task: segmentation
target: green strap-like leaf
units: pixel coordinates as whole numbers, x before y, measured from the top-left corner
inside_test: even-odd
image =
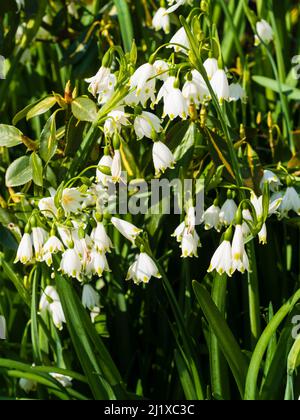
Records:
[[[204,286],[200,285],[198,282],[194,281],[193,286],[195,293],[201,308],[212,329],[218,340],[221,349],[227,361],[235,379],[241,396],[243,396],[245,385],[247,370],[248,368],[246,360],[238,344],[226,322],[207,291]]]

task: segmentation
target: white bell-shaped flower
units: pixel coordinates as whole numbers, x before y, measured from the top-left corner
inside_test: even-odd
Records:
[[[134,125],[134,129],[138,139],[139,140],[145,137],[149,138],[154,140],[156,138],[156,134],[161,132],[163,129],[161,125],[161,121],[157,116],[152,113],[144,111],[142,113],[135,118]]]
[[[91,285],[87,284],[86,283],[83,287],[82,298],[82,303],[84,307],[90,310],[91,310],[95,307],[99,307],[100,305],[100,297],[98,293]]]
[[[38,204],[39,209],[43,215],[43,216],[47,217],[51,219],[57,216],[57,209],[54,201],[54,197],[45,197],[40,200]]]
[[[173,120],[178,117],[179,117],[184,120],[187,119],[188,113],[188,105],[186,100],[183,95],[183,94],[179,88],[172,86],[174,87],[170,89],[168,94],[164,96],[164,110],[163,117],[168,116],[172,120]]]
[[[218,70],[218,61],[214,58],[209,58],[204,61],[203,65],[206,71],[206,72],[209,79],[210,81],[214,75]]]
[[[68,249],[63,253],[60,268],[63,274],[65,274],[80,281],[81,281],[82,263],[82,261],[78,254],[74,248],[70,248],[72,249]]]
[[[89,87],[88,90],[93,94],[91,95],[95,96],[100,93],[103,88],[107,86],[110,74],[110,69],[106,67],[101,66],[101,67],[94,77],[92,77],[84,80],[88,83],[89,83]]]
[[[19,245],[17,252],[17,256],[15,262],[15,263],[20,262],[23,264],[27,264],[33,261],[33,245],[31,235],[28,233],[24,233],[24,234]]]
[[[168,4],[171,6],[167,9],[167,13],[172,13],[178,9],[181,6],[189,2],[191,0],[168,0]]]
[[[225,226],[229,226],[234,220],[237,210],[237,206],[233,199],[227,199],[223,205],[222,207],[219,215],[220,223]]]
[[[204,213],[203,220],[204,218],[204,226],[205,230],[210,230],[214,228],[217,232],[220,232],[222,224],[220,221],[220,214],[221,210],[218,205],[213,204],[213,205],[208,208]]]
[[[116,131],[120,132],[122,126],[126,126],[130,125],[130,121],[128,120],[127,115],[125,112],[124,107],[119,107],[121,108],[115,109],[108,114],[104,126],[104,131],[106,135],[111,137]]]
[[[108,184],[108,183],[112,181],[112,177],[109,175],[105,174],[98,169],[97,168],[96,174],[97,182],[102,183],[102,185],[106,187]],[[110,155],[104,155],[100,160],[98,166],[99,168],[104,167],[111,171],[113,160]]]
[[[132,224],[124,220],[114,217],[112,217],[111,221],[115,228],[126,238],[133,243],[134,243],[136,239],[140,234],[143,231]]]
[[[135,284],[145,283],[149,283],[151,277],[161,278],[159,271],[154,261],[149,255],[142,251],[138,256],[136,261],[133,263],[129,269],[126,280],[133,280]]]
[[[49,236],[47,231],[40,227],[33,227],[32,230],[32,239],[35,255],[36,260],[38,261],[42,261],[44,253],[43,250],[44,245],[47,241]]]
[[[261,41],[259,40],[261,39],[267,44],[269,44],[274,38],[274,32],[272,28],[269,23],[265,20],[264,19],[262,20],[257,22],[256,26],[256,30],[258,35],[255,36],[255,45],[259,45]]]
[[[115,184],[116,183],[120,182],[122,173],[122,160],[120,150],[115,150],[114,155],[112,162],[111,170],[112,176],[112,180]]]
[[[166,34],[170,34],[170,18],[164,7],[160,7],[155,13],[152,22],[153,28],[157,31],[163,30]]]
[[[261,190],[263,190],[265,182],[266,183],[268,183],[271,191],[273,192],[277,191],[280,186],[282,186],[282,184],[279,178],[276,174],[269,170],[264,170],[264,172],[260,185]]]
[[[63,327],[63,323],[66,322],[64,314],[59,296],[56,290],[53,286],[47,286],[42,295],[39,306],[40,312],[48,311],[52,318],[55,326],[61,331]]]
[[[66,214],[75,213],[76,213],[81,210],[83,201],[84,199],[84,195],[76,188],[67,188],[63,190],[61,201],[62,206]]]
[[[213,272],[215,269],[219,275],[223,275],[225,272],[230,278],[234,274],[235,270],[232,257],[232,249],[231,244],[229,240],[224,240],[220,245],[213,256],[211,262],[208,272]]]
[[[214,74],[211,80],[211,86],[220,102],[221,103],[225,101],[229,101],[230,95],[229,83],[228,82],[227,76],[224,70],[218,69]]]
[[[288,187],[286,190],[285,194],[283,196],[282,201],[280,205],[279,211],[280,211],[281,218],[285,218],[288,217],[288,212],[293,211],[299,215],[300,215],[300,197],[298,193],[295,189],[294,187]]]
[[[156,73],[156,77],[157,79],[162,81],[166,81],[169,76],[169,65],[166,61],[162,60],[156,60],[153,65]]]
[[[19,381],[19,385],[22,390],[27,394],[31,393],[32,392],[36,392],[38,384],[34,381],[29,379],[23,378],[22,377]]]
[[[174,44],[167,47],[172,48],[176,51],[174,52],[178,52],[182,51],[186,54],[188,54],[188,50],[190,49],[190,44],[185,30],[184,27],[181,27],[170,40],[170,44]]]
[[[168,168],[173,169],[175,165],[175,159],[173,154],[170,150],[165,144],[160,141],[156,142],[154,142],[153,147],[153,161],[156,173],[157,174],[162,173]]]
[[[193,232],[189,232],[188,228],[185,228],[182,238],[181,242],[182,256],[183,258],[187,258],[198,257],[198,247],[200,247],[201,246],[200,239],[196,231],[194,230]]]
[[[229,86],[229,101],[232,102],[236,102],[240,100],[244,103],[247,101],[247,96],[245,91],[239,83],[234,83]]]
[[[186,228],[186,226],[185,222],[182,222],[176,229],[172,235],[172,236],[176,238],[177,242],[181,242],[183,237],[184,232]]]
[[[94,241],[95,247],[98,252],[103,253],[110,252],[110,250],[113,246],[111,241],[108,235],[102,222],[98,222],[96,228],[92,231],[91,235],[91,239]]]

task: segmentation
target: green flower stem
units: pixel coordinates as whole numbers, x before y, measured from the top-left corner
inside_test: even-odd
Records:
[[[220,348],[218,340],[215,334],[210,329],[210,352],[211,360],[210,358],[211,374],[212,392],[216,397],[220,397],[224,400],[230,400],[230,391],[228,375],[227,363],[225,358]],[[227,282],[227,274],[221,276],[216,274],[214,278],[212,292],[212,298],[217,307],[222,315],[226,318],[226,304]]]
[[[250,323],[251,333],[251,337],[252,347],[254,348],[261,334],[260,304],[259,291],[259,287],[257,269],[256,259],[255,252],[255,248],[253,240],[246,245],[251,271],[248,275],[248,286],[249,308]]]

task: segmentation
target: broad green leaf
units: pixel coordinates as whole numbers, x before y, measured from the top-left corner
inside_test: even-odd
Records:
[[[58,112],[54,112],[48,120],[45,125],[43,130],[41,134],[40,143],[40,147],[39,151],[42,158],[46,163],[48,163],[54,155],[56,151],[57,147],[56,130],[56,120],[55,122],[56,114]]]
[[[32,180],[33,174],[29,156],[23,156],[19,158],[12,163],[7,170],[6,175],[6,187],[14,187],[21,186]]]
[[[118,15],[118,17],[121,29],[122,38],[124,46],[125,52],[130,52],[131,50],[134,37],[133,32],[134,34],[132,21],[128,4],[129,3],[125,0],[114,0],[114,3],[116,7]]]
[[[68,327],[73,344],[94,396],[97,399],[110,399],[121,398],[126,395],[125,391],[121,382],[121,378],[108,352],[102,342],[81,303],[70,281],[67,280],[60,276],[57,276],[56,281]]]
[[[22,143],[22,137],[23,135],[21,131],[14,127],[9,125],[1,124],[0,125],[0,146],[9,147],[13,147],[17,145]]]
[[[197,396],[195,392],[194,391],[194,384],[189,371],[186,365],[186,363],[184,359],[178,351],[176,349],[175,354],[175,360],[180,380],[185,396],[187,400],[197,400]]]
[[[27,305],[29,308],[31,304],[31,300],[30,295],[23,282],[19,275],[18,275],[12,267],[12,265],[7,262],[2,260],[2,266],[3,270],[7,277],[14,285],[18,292],[20,296],[24,301]]]
[[[265,88],[271,89],[273,91],[277,93],[281,93],[280,92],[278,81],[262,76],[256,76],[256,75],[251,78],[256,82],[256,83]],[[283,94],[287,95],[289,99],[298,101],[299,99],[300,101],[300,89],[298,89],[286,84],[281,84],[281,89]]]
[[[32,174],[34,183],[38,186],[43,186],[43,166],[41,158],[39,157],[37,153],[34,152],[31,154],[30,161],[32,169]]]
[[[97,118],[98,113],[98,109],[95,103],[90,99],[86,97],[79,97],[73,101],[71,107],[74,115],[79,121],[94,122]]]
[[[218,340],[219,345],[228,363],[236,382],[241,395],[243,396],[248,366],[245,358],[237,342],[223,317],[204,286],[200,285],[198,282],[194,281],[193,284],[194,291],[201,308],[211,328]]]
[[[39,102],[30,109],[26,116],[27,120],[29,120],[32,118],[43,114],[50,110],[56,103],[56,98],[52,96],[49,96]]]

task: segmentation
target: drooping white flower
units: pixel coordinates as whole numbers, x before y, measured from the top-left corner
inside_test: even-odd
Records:
[[[263,190],[265,182],[266,183],[268,183],[271,191],[276,192],[280,186],[282,186],[282,184],[279,178],[276,174],[269,170],[264,170],[263,178],[262,179],[260,185],[261,190]]]
[[[97,168],[96,174],[97,182],[101,183],[105,186],[107,186],[109,182],[113,181],[112,180],[112,177],[109,175],[105,174],[98,169]],[[112,164],[113,160],[110,155],[104,155],[100,160],[98,165],[99,169],[101,167],[105,167],[109,169],[111,172]]]
[[[184,232],[186,228],[186,226],[185,222],[182,222],[176,229],[172,235],[174,237],[176,237],[177,242],[181,242],[183,237]]]
[[[167,13],[172,13],[178,9],[181,6],[189,2],[191,0],[168,0],[168,4],[171,6],[167,9]]]
[[[133,89],[133,92],[129,94],[125,100],[127,104],[131,106],[136,105],[140,103],[144,106],[150,97],[153,103],[155,100],[155,87],[156,81],[155,79],[156,75],[156,71],[154,65],[149,63],[146,63],[138,68],[135,72],[131,77],[130,82],[130,88]]]
[[[171,33],[170,32],[170,18],[168,14],[167,15],[166,10],[164,7],[160,7],[155,13],[153,19],[152,24],[154,28],[156,31],[160,31],[162,29],[167,34]]]
[[[243,101],[241,102],[246,102],[247,98],[246,92],[245,91],[239,83],[234,83],[229,86],[229,101],[231,102],[235,102],[239,100]]]
[[[27,264],[33,261],[33,245],[31,237],[32,236],[28,233],[24,233],[18,248],[17,255],[15,262],[15,263],[20,262],[23,264]]]
[[[191,232],[190,233],[188,228],[185,228],[183,234],[181,242],[182,256],[183,258],[194,257],[198,257],[198,247],[200,247],[201,246],[200,239],[196,231]]]
[[[115,132],[116,131],[120,132],[122,126],[126,126],[130,125],[130,123],[125,112],[124,107],[119,107],[121,108],[115,109],[108,114],[104,126],[104,131],[107,136],[112,136]]]
[[[43,216],[50,218],[53,218],[57,216],[57,209],[54,201],[54,197],[47,197],[41,199],[38,204],[39,210],[42,212]]]
[[[234,273],[235,269],[233,264],[232,255],[232,249],[230,241],[226,240],[224,240],[220,245],[213,256],[211,262],[208,272],[212,272],[216,270],[218,274],[223,275],[225,272],[231,278]]]
[[[86,268],[86,274],[89,276],[93,275],[97,275],[101,278],[104,272],[104,271],[109,272],[111,272],[110,271],[106,255],[96,250],[92,250],[90,256],[90,261]]]
[[[189,105],[194,104],[197,106],[199,105],[201,101],[199,92],[198,85],[192,80],[187,80],[184,85],[182,91],[183,96],[186,100]]]
[[[256,34],[255,39],[255,44],[258,45],[259,45],[261,41],[259,40],[261,39],[267,44],[269,44],[274,38],[274,32],[272,28],[269,23],[265,20],[264,19],[256,23],[256,29],[258,36]]]
[[[156,134],[161,132],[162,130],[161,121],[157,116],[152,113],[144,111],[142,113],[135,118],[134,125],[134,129],[137,136],[139,140],[145,137],[149,138],[154,140],[156,138]]]
[[[100,305],[100,297],[98,293],[91,285],[87,284],[86,283],[83,287],[82,298],[82,303],[84,307],[92,311],[94,307],[99,307]]]
[[[193,233],[195,229],[196,223],[196,208],[193,206],[189,206],[186,212],[187,213],[186,220],[186,224],[188,231],[188,233]]]
[[[43,229],[44,228],[38,227],[33,227],[32,230],[32,239],[35,255],[36,260],[38,261],[42,261],[44,253],[43,252],[43,248],[48,238],[48,232]]]
[[[295,189],[294,187],[288,187],[286,190],[285,194],[283,196],[282,201],[280,205],[279,210],[281,218],[287,218],[290,211],[293,211],[299,215],[300,215],[300,197],[298,193]]]
[[[204,226],[205,230],[210,230],[214,228],[217,232],[220,232],[222,224],[220,221],[220,214],[221,210],[218,205],[213,204],[213,205],[206,210],[203,217],[204,219]]]
[[[122,162],[120,150],[115,150],[114,155],[112,162],[111,170],[112,176],[112,180],[114,183],[118,183],[121,179],[122,171]]]
[[[70,248],[72,249],[68,249],[63,253],[60,268],[63,274],[65,274],[80,281],[81,280],[82,262],[78,254],[74,248]]]
[[[34,381],[29,379],[23,378],[22,377],[19,381],[19,385],[22,390],[27,394],[32,393],[30,392],[35,392],[37,389],[38,383]]]
[[[66,322],[61,303],[59,296],[56,290],[53,286],[47,286],[42,295],[39,306],[40,312],[48,311],[52,318],[55,326],[61,331],[63,327],[63,323]]]
[[[110,74],[108,78],[105,86],[103,85],[101,90],[98,93],[98,103],[99,105],[103,105],[113,96],[115,89],[115,87],[117,83],[117,79],[115,75],[114,74]]]
[[[72,379],[71,377],[56,373],[50,373],[50,376],[56,380],[58,382],[65,388],[69,388],[72,387]]]
[[[214,73],[214,74],[211,80],[211,86],[220,102],[228,101],[230,97],[229,83],[228,82],[227,76],[224,70],[220,69]]]
[[[162,173],[168,168],[173,169],[176,162],[173,154],[167,146],[163,143],[159,141],[158,142],[154,142],[153,147],[153,161],[156,173],[158,174],[162,172]]]
[[[186,54],[188,54],[188,50],[190,49],[190,44],[185,30],[182,26],[175,34],[171,39],[170,44],[167,48],[172,48],[176,51],[174,52],[178,52],[182,51]]]
[[[245,238],[251,233],[250,228],[247,222],[253,222],[253,218],[249,209],[245,209],[242,211],[243,221],[242,225],[244,238]]]
[[[51,236],[45,244],[43,248],[43,261],[45,261],[49,267],[51,266],[53,261],[52,256],[54,254],[64,251],[64,247],[62,243],[58,237],[54,235],[55,236]]]
[[[173,76],[169,76],[171,77],[167,77],[159,91],[156,98],[155,104],[158,104],[161,100],[166,98],[174,87],[175,81],[176,83],[176,78]]]
[[[179,88],[173,86],[170,90],[168,94],[164,97],[164,110],[163,117],[168,116],[172,120],[173,120],[178,117],[182,119],[187,119],[188,113],[188,106],[187,102],[184,97],[183,94]]]
[[[6,331],[7,331],[6,326],[6,321],[5,317],[1,315],[0,318],[0,340],[5,340],[6,338],[6,334],[7,336]]]
[[[129,269],[126,280],[133,280],[135,284],[146,283],[150,281],[151,277],[161,278],[159,271],[155,263],[149,255],[142,251],[138,256],[136,261],[133,263]]]
[[[99,307],[94,307],[90,312],[91,320],[93,324],[95,323],[96,319],[100,314],[101,312],[101,308]]]
[[[203,65],[206,71],[207,75],[209,79],[210,81],[214,75],[218,70],[218,61],[214,58],[209,58],[204,61]]]
[[[84,195],[76,188],[67,188],[63,190],[61,201],[62,206],[66,214],[75,213],[82,209],[82,203],[84,199]]]
[[[223,205],[220,211],[219,217],[220,221],[221,224],[225,226],[229,226],[234,220],[237,210],[238,209],[236,204],[233,199],[227,199]]]
[[[111,221],[115,228],[126,238],[130,241],[134,243],[136,239],[140,234],[143,231],[132,224],[124,220],[114,217],[112,217]]]
[[[243,255],[245,251],[244,238],[242,226],[241,224],[237,224],[235,228],[235,232],[233,237],[232,246],[232,257],[234,261],[239,261],[243,259]]]
[[[102,222],[98,222],[96,228],[92,231],[91,235],[91,239],[94,241],[95,247],[98,252],[103,253],[110,252],[110,250],[113,246],[111,241],[108,235]]]
[[[155,70],[156,76],[157,79],[163,81],[167,80],[167,79],[169,76],[169,65],[166,61],[162,60],[156,60],[153,65]]]
[[[110,74],[110,69],[102,66],[98,71],[95,76],[92,77],[84,80],[88,83],[89,83],[89,87],[88,89],[92,94],[95,98],[97,94],[101,91],[102,87],[106,85],[108,81]]]

